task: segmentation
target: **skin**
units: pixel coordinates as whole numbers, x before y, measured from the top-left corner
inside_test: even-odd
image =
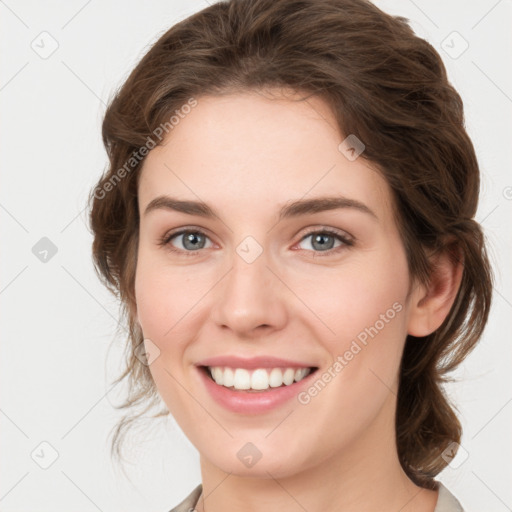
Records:
[[[407,334],[423,337],[439,327],[450,309],[460,282],[461,269],[443,255],[438,256],[438,270],[427,287],[416,283],[408,273],[404,248],[393,218],[390,188],[379,172],[361,157],[351,162],[338,148],[343,139],[326,104],[314,97],[298,102],[275,91],[273,96],[256,91],[199,97],[198,104],[146,158],[139,183],[140,233],[135,289],[135,314],[144,334],[161,352],[149,367],[159,393],[183,431],[200,452],[203,493],[196,508],[210,512],[250,510],[315,511],[434,511],[438,492],[418,488],[401,469],[396,450],[394,419],[400,360]],[[325,372],[363,330],[375,323],[396,302],[402,308],[306,406],[294,399],[274,410],[256,416],[228,412],[210,398],[193,364],[204,358],[227,354],[245,357],[268,355],[305,361]],[[353,208],[329,210],[278,221],[278,210],[289,201],[336,195],[358,200],[373,211],[376,217]],[[165,193],[181,200],[204,201],[220,215],[212,220],[163,208],[143,214],[151,200]],[[204,248],[188,251],[182,235],[163,246],[157,244],[164,235],[181,227],[205,231]],[[336,229],[355,240],[352,247],[330,238],[331,251],[322,251],[307,234],[310,229]],[[247,236],[252,236],[264,251],[253,263],[247,263],[235,250]],[[237,452],[250,441],[263,455],[250,469],[237,458]]]

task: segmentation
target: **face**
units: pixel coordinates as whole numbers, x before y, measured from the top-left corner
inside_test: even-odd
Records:
[[[333,115],[318,97],[301,101],[249,92],[216,97],[198,97],[198,104],[175,126],[163,145],[152,150],[146,158],[139,183],[140,235],[135,287],[136,312],[149,352],[159,352],[149,367],[156,386],[169,411],[208,464],[238,475],[283,477],[338,457],[355,456],[354,448],[370,450],[393,438],[393,421],[400,359],[412,314],[409,301],[410,281],[404,249],[393,216],[390,190],[385,180],[367,161],[338,149],[345,137],[339,135]]]

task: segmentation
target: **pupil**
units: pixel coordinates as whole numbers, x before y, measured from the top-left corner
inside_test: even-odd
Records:
[[[185,236],[185,240],[184,247],[190,249],[195,250],[198,248],[202,248],[204,245],[204,239],[202,244],[197,245],[198,240],[200,236],[196,233],[190,233]],[[189,246],[186,245],[189,243],[193,244]]]
[[[330,238],[333,243],[333,238],[331,235],[323,234],[317,234],[314,238],[313,242],[313,246],[315,247],[315,243],[319,243],[321,244],[317,247],[321,250],[327,250],[331,248],[332,248],[332,242],[331,244],[322,242],[325,238]]]

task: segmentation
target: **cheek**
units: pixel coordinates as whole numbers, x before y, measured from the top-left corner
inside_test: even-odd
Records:
[[[190,400],[179,384],[190,378],[189,358],[187,350],[192,341],[198,337],[197,333],[208,316],[202,307],[206,291],[215,283],[209,285],[208,276],[199,271],[191,273],[189,269],[167,266],[159,259],[142,249],[139,254],[135,283],[135,295],[138,319],[145,339],[149,339],[158,348],[159,354],[149,368],[157,388],[172,414],[179,418],[183,416],[182,408],[188,409]]]
[[[335,439],[340,448],[353,441],[372,423],[385,404],[391,404],[397,391],[399,369],[406,332],[406,308],[405,299],[408,288],[408,274],[399,253],[393,263],[389,260],[387,265],[380,263],[381,258],[372,265],[367,262],[359,268],[353,266],[345,272],[340,271],[338,277],[317,281],[316,291],[308,295],[323,322],[314,322],[316,337],[331,356],[331,363],[317,378],[312,389],[300,398],[305,407],[312,430],[324,432],[327,438]]]
[[[139,257],[135,283],[135,297],[137,305],[137,315],[145,341],[150,339],[158,355],[149,366],[149,370],[161,397],[171,412],[173,404],[182,403],[175,380],[181,382],[183,373],[177,362],[183,359],[184,343],[180,341],[179,320],[184,316],[186,304],[180,304],[181,293],[176,293],[176,287],[180,286],[180,282],[172,282],[161,268],[143,257]]]
[[[189,324],[195,313],[195,307],[204,293],[204,279],[198,279],[190,274],[190,271],[174,267],[167,266],[160,260],[141,250],[139,254],[135,283],[135,295],[138,318],[143,330],[145,337],[153,338],[162,345],[161,349],[179,349],[180,332],[184,329],[184,324]]]
[[[351,341],[358,338],[362,341],[377,329],[381,333],[402,332],[404,326],[403,319],[406,315],[398,313],[405,311],[409,280],[406,258],[400,246],[394,248],[390,245],[383,250],[349,260],[346,265],[342,264],[337,269],[315,269],[306,282],[300,275],[295,275],[297,295],[305,298],[308,306],[317,318],[317,335],[336,350],[346,350]]]
[[[186,346],[194,335],[191,329],[194,315],[194,305],[201,295],[199,290],[194,291],[190,286],[185,273],[168,269],[146,257],[143,253],[139,256],[135,284],[135,294],[138,318],[145,339],[149,339],[158,349],[158,355],[148,367],[160,396],[173,416],[182,421],[194,416],[190,408],[190,399],[179,384],[186,381],[186,370],[183,365]]]
[[[406,300],[409,284],[409,277],[405,253],[398,247],[390,247],[384,250],[346,266],[327,276],[318,274],[315,288],[307,294],[311,301],[309,305],[323,321],[315,323],[316,336],[322,343],[334,362],[339,360],[338,371],[331,367],[331,371],[337,376],[333,388],[341,394],[350,389],[350,396],[344,396],[345,406],[351,409],[357,406],[357,402],[380,401],[396,383],[401,356],[407,332],[407,307]]]

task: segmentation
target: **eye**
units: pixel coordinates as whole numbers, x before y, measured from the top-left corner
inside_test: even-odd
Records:
[[[202,249],[208,248],[212,247],[212,243],[208,236],[200,229],[192,229],[183,229],[177,232],[166,234],[159,240],[158,245],[168,247],[171,251],[184,254],[188,256],[195,256]],[[354,240],[346,234],[330,229],[318,229],[305,234],[299,243],[299,245],[310,238],[309,244],[316,256],[331,255],[355,244]],[[311,251],[308,247],[300,249],[302,250]]]
[[[206,234],[200,230],[194,229],[186,229],[173,233],[164,235],[159,242],[159,245],[164,246],[169,246],[170,250],[187,254],[196,252],[202,249],[211,247],[211,242]],[[178,247],[177,247],[171,242],[176,239]],[[207,245],[207,241],[210,241],[210,245]]]
[[[310,239],[309,246],[312,247],[314,252],[319,253],[328,253],[325,255],[330,255],[354,244],[354,241],[346,235],[334,230],[328,229],[323,229],[321,230],[311,231],[302,238],[300,243]],[[324,254],[315,254],[315,256],[324,256]],[[336,242],[339,242],[337,246],[335,246]],[[311,250],[307,248],[304,250]]]

